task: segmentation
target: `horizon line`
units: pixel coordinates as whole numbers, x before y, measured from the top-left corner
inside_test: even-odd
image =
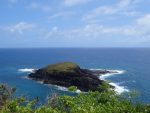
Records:
[[[53,48],[51,49],[55,48],[62,49],[60,48],[64,49],[62,48],[66,49],[64,48],[69,49],[69,48],[72,49],[89,49],[92,48],[90,49],[94,48],[92,49],[96,48],[94,49],[99,48],[107,49],[108,48],[108,49],[113,48],[150,48],[150,47],[4,47],[0,47],[0,49],[48,49]]]

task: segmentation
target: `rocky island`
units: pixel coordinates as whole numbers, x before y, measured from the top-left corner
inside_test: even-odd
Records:
[[[111,73],[110,71],[104,70],[95,70],[81,69],[77,64],[70,62],[64,62],[62,63],[61,63],[49,65],[43,68],[37,70],[33,73],[30,73],[28,76],[30,79],[43,82],[43,84],[50,84],[57,85],[65,87],[76,86],[79,90],[84,91],[90,91],[88,90],[94,91],[98,90],[99,85],[101,85],[104,81],[99,79],[98,75],[99,76],[101,74]]]

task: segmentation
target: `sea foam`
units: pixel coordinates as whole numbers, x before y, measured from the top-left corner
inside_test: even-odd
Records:
[[[23,72],[26,73],[26,72],[30,73],[34,73],[36,69],[29,68],[26,68],[22,69],[18,69],[19,72]]]
[[[106,74],[102,74],[98,77],[102,80],[105,80],[110,77],[121,74],[125,73],[125,71],[123,70],[107,70],[107,71],[111,72]],[[128,89],[123,86],[122,86],[117,83],[110,82],[109,84],[115,87],[115,89],[114,89],[117,94],[120,94],[125,92],[129,92],[129,89]],[[103,69],[90,69],[93,70],[105,70]]]
[[[56,85],[54,86],[58,88],[57,89],[64,91],[69,91],[68,88],[61,86]],[[74,92],[78,93],[81,93],[81,90],[78,89]]]
[[[56,85],[52,85],[55,86],[58,90],[65,91],[69,91],[67,87],[60,86]],[[78,89],[74,92],[78,93],[81,93],[81,90]],[[49,84],[48,86],[50,86]]]
[[[106,78],[113,77],[111,76],[122,74],[126,72],[123,70],[107,70],[111,72],[110,73],[104,74],[103,73],[100,77],[101,80],[105,80]]]
[[[121,86],[116,83],[108,83],[116,88],[114,89],[115,91],[116,92],[118,93],[116,94],[120,94],[125,92],[129,92],[129,90],[123,86]]]

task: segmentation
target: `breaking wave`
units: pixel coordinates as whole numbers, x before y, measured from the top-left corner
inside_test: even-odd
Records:
[[[129,89],[128,89],[123,86],[118,85],[120,84],[114,83],[110,82],[112,83],[108,83],[111,85],[115,87],[115,89],[114,90],[119,94],[126,92],[129,92]]]
[[[105,80],[110,77],[117,75],[119,75],[125,73],[125,71],[123,70],[107,70],[111,73],[103,74],[102,74],[98,77],[102,80]],[[129,92],[129,89],[125,88],[125,86],[122,86],[117,83],[112,82],[108,83],[116,88],[113,90],[117,91],[115,92],[119,94],[126,92]],[[105,70],[103,69],[90,69],[93,70]]]
[[[19,72],[27,73],[25,72],[30,73],[34,73],[36,69],[29,68],[26,68],[22,69],[18,69]]]
[[[106,80],[106,78],[113,77],[111,76],[122,74],[126,72],[123,70],[107,70],[111,72],[112,73],[103,74],[99,77],[101,78],[99,79]]]

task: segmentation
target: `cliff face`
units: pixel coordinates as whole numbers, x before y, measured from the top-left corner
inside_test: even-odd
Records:
[[[43,81],[44,84],[52,84],[66,87],[75,86],[82,91],[87,91],[91,90],[93,91],[97,90],[99,85],[102,84],[103,81],[98,79],[98,76],[97,78],[96,74],[105,73],[100,71],[95,72],[85,69],[81,69],[78,65],[70,62],[63,62],[65,63],[60,63],[52,65],[48,65],[47,67],[43,68],[42,68],[38,70],[34,73],[29,74],[28,77],[34,80],[41,81]]]

